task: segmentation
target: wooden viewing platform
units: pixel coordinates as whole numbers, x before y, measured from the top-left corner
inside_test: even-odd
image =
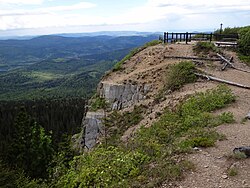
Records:
[[[187,44],[192,41],[209,41],[211,42],[213,40],[217,41],[228,42],[228,46],[229,44],[229,43],[233,45],[237,45],[237,42],[236,42],[239,38],[238,34],[223,34],[205,33],[190,33],[188,32],[184,33],[164,32],[164,40],[163,38],[164,43],[184,42]]]

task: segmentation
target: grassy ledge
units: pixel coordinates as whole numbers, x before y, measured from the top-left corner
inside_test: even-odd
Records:
[[[136,54],[140,52],[148,47],[157,45],[158,44],[162,43],[162,41],[158,40],[154,40],[145,44],[141,47],[140,47],[134,49],[120,61],[116,64],[115,64],[113,69],[111,70],[113,71],[117,71],[122,69],[122,64],[126,61],[128,60]]]

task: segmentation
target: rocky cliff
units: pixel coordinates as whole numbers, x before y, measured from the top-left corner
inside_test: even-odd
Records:
[[[110,106],[111,110],[120,110],[127,107],[131,106],[137,103],[141,100],[145,99],[150,87],[149,85],[142,85],[122,84],[117,84],[105,82],[101,82],[99,86],[98,93],[100,97],[105,99]]]
[[[146,95],[151,87],[147,85],[118,84],[104,82],[100,82],[97,92],[97,95],[102,98],[104,98],[108,105],[111,110],[120,110],[132,106],[136,104],[140,101],[146,99]],[[83,127],[82,143],[81,144],[83,148],[89,149],[93,148],[98,140],[99,135],[102,135],[102,127],[103,125],[102,120],[105,114],[104,110],[99,110],[95,112],[93,111],[88,111],[82,123]]]

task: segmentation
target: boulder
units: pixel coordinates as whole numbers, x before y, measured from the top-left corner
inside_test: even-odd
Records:
[[[239,152],[243,153],[248,157],[250,157],[250,146],[243,146],[241,147],[236,148],[232,151],[235,153]]]

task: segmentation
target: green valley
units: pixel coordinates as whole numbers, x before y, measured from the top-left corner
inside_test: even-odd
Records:
[[[147,42],[157,38],[157,35],[149,35],[145,36],[97,36],[73,37],[51,36],[43,36],[27,40],[0,40],[0,47],[0,100],[28,100],[46,98],[84,97],[88,97],[92,95],[102,75],[127,54],[130,50]]]

